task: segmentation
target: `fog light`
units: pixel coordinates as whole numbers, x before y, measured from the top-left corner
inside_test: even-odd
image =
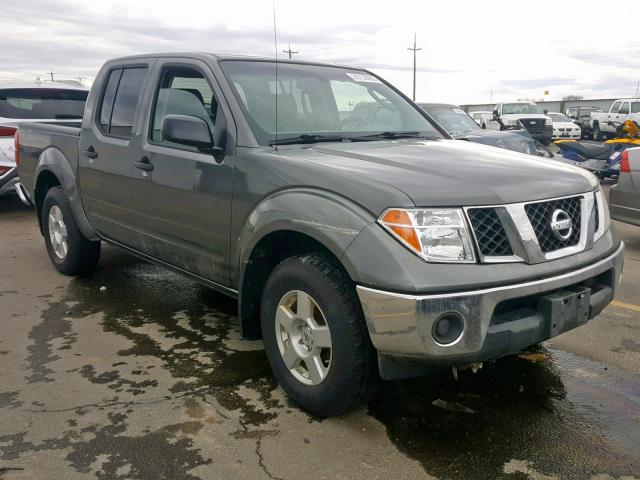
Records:
[[[448,312],[443,314],[434,321],[432,329],[432,334],[434,341],[440,345],[450,345],[456,342],[461,338],[464,328],[464,324],[462,316],[455,312]]]

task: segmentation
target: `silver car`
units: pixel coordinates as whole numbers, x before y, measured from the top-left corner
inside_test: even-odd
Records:
[[[611,213],[611,218],[624,222],[640,226],[640,147],[636,148],[628,149],[623,152],[620,164],[620,174],[618,184],[611,188],[609,201]]]

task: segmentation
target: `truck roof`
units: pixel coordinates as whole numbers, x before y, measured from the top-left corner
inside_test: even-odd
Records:
[[[268,57],[248,55],[230,54],[224,54],[205,52],[166,52],[164,53],[155,53],[126,56],[111,59],[106,63],[128,61],[133,61],[143,59],[147,59],[173,57],[182,57],[198,59],[231,60],[246,60],[251,61],[274,62],[277,60],[273,57]],[[309,65],[340,67],[348,68],[358,70],[364,70],[364,68],[327,62],[321,62],[309,60],[296,60],[285,58],[277,58],[278,63]]]

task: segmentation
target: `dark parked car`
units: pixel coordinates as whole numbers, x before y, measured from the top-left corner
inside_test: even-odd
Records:
[[[446,130],[453,138],[497,147],[528,154],[553,158],[553,154],[543,145],[539,141],[532,139],[528,131],[523,128],[502,131],[498,130],[482,129],[461,107],[452,104],[430,103],[419,103],[418,105]]]
[[[576,124],[580,126],[582,131],[582,138],[592,138],[593,134],[593,130],[591,126],[591,112],[602,112],[602,108],[591,106],[580,106],[578,107],[571,107],[566,110],[566,115],[573,120]]]
[[[336,415],[365,399],[379,380],[423,374],[435,366],[464,365],[502,357],[586,323],[611,301],[619,283],[624,246],[609,225],[608,211],[596,178],[582,169],[468,142],[455,141],[404,95],[376,75],[361,69],[292,61],[275,63],[270,60],[193,53],[138,56],[108,61],[98,74],[88,97],[81,128],[61,124],[21,123],[18,132],[18,159],[22,193],[34,202],[50,261],[64,275],[86,274],[95,270],[103,240],[238,299],[240,327],[245,338],[262,338],[274,375],[292,400],[317,414]]]

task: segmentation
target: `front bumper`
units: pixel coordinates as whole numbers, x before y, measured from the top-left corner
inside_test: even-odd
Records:
[[[578,287],[587,287],[591,289],[587,321],[600,313],[613,298],[622,272],[624,247],[622,242],[614,253],[592,264],[574,271],[551,277],[528,282],[472,291],[426,295],[408,295],[377,290],[362,286],[357,287],[372,342],[379,354],[383,356],[425,360],[433,364],[462,364],[490,360],[514,353],[554,335],[550,325],[551,319],[538,306],[541,296]],[[434,322],[444,314],[452,312],[462,317],[464,329],[461,336],[453,343],[445,345],[436,342],[433,336]]]
[[[543,131],[541,132],[529,132],[531,137],[539,141],[544,144],[546,144],[551,141],[551,140],[553,136],[553,130],[552,126],[548,125],[550,126],[545,126]]]

